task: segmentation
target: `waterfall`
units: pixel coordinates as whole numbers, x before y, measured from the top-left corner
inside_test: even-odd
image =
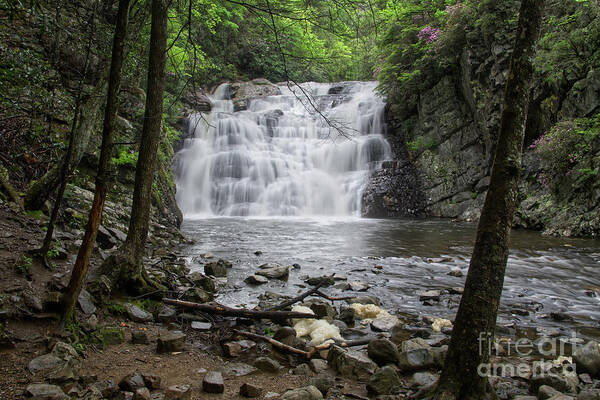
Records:
[[[235,111],[229,83],[219,86],[211,96],[212,112],[190,115],[188,138],[176,158],[177,201],[185,216],[341,216],[360,215],[362,193],[371,172],[381,166],[381,162],[391,157],[391,149],[384,136],[384,100],[375,93],[376,82],[344,82],[335,84],[313,83],[301,83],[301,88],[280,86],[281,95],[248,99],[247,110]]]

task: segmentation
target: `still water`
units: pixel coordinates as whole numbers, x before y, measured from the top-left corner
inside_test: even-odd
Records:
[[[419,299],[419,291],[463,286],[465,277],[448,276],[448,272],[459,269],[466,275],[476,229],[475,224],[436,220],[365,219],[346,217],[338,219],[216,217],[184,221],[183,231],[197,243],[185,250],[192,267],[198,269],[202,266],[193,262],[195,256],[209,252],[216,257],[229,260],[234,264],[228,275],[226,288],[221,291],[217,300],[223,304],[251,306],[257,304],[257,296],[267,290],[294,296],[306,289],[305,278],[335,273],[353,281],[363,281],[372,286],[366,291],[355,295],[373,295],[381,299],[384,308],[395,312],[453,318],[461,297],[457,295],[444,295],[439,303],[426,307]],[[512,234],[511,254],[508,265],[498,323],[520,326],[567,330],[576,328],[588,336],[600,337],[600,242],[591,240],[544,237],[535,232],[515,230]],[[257,270],[258,266],[266,262],[286,265],[299,264],[302,269],[291,269],[288,282],[275,280],[258,287],[247,286],[243,280]],[[567,313],[574,321],[556,321],[550,313]],[[324,291],[332,295],[349,295],[353,293],[328,287]],[[374,269],[375,265],[382,266],[380,270]]]

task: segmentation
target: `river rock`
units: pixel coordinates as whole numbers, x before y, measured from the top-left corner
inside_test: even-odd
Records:
[[[244,397],[251,398],[255,398],[261,396],[262,392],[263,392],[262,388],[259,387],[255,385],[248,383],[244,383],[240,388],[240,395]]]
[[[123,305],[128,316],[131,320],[136,322],[145,323],[149,322],[153,320],[152,314],[142,309],[137,306],[130,303],[126,303]]]
[[[418,349],[430,349],[431,347],[428,342],[421,338],[416,338],[412,339],[406,340],[400,343],[399,347],[399,351],[401,352],[405,352]]]
[[[221,372],[215,371],[211,371],[206,374],[204,378],[202,383],[202,387],[204,392],[209,393],[219,394],[224,392],[224,384],[223,377]]]
[[[59,386],[52,385],[46,384],[31,384],[27,386],[25,392],[26,396],[35,398],[37,400],[65,400],[69,399],[69,395],[68,397]]]
[[[124,391],[128,391],[134,393],[135,393],[137,389],[145,387],[144,377],[138,372],[134,372],[124,377],[119,383],[119,388]]]
[[[390,341],[386,339],[376,339],[371,341],[368,345],[368,356],[380,366],[383,366],[389,364],[395,364],[398,360],[399,354],[397,349],[395,345]]]
[[[301,388],[290,390],[281,395],[280,400],[318,400],[323,398],[322,393],[316,387],[312,386],[308,386]]]
[[[395,368],[391,366],[386,366],[381,368],[370,377],[366,387],[368,392],[375,395],[387,395],[395,392],[400,389],[402,384]]]
[[[202,331],[208,331],[212,329],[212,325],[210,322],[192,321],[191,326],[191,327],[193,330]]]
[[[273,337],[276,340],[280,341],[286,338],[291,336],[296,337],[297,334],[294,328],[287,326],[281,328],[276,331]]]
[[[432,353],[430,349],[422,348],[418,349],[400,352],[398,359],[398,367],[400,371],[405,372],[409,372],[425,370],[433,366],[434,366],[434,358]]]
[[[353,282],[348,282],[349,287],[348,290],[354,291],[358,292],[367,291],[370,287],[366,282],[360,281],[351,281]]]
[[[412,375],[410,380],[411,386],[422,387],[427,387],[435,383],[439,379],[438,375],[428,372],[417,372]]]
[[[186,385],[176,385],[166,388],[164,400],[191,400],[191,393],[190,386]]]
[[[388,332],[392,330],[398,323],[398,318],[394,316],[388,316],[390,317],[378,318],[371,322],[370,326],[373,331],[378,332]]]
[[[349,304],[354,304],[354,303],[366,305],[371,304],[379,306],[380,304],[380,300],[373,296],[358,296],[345,300]]]
[[[311,359],[309,362],[309,366],[312,371],[318,374],[328,369],[328,365],[326,361],[321,359]]]
[[[573,354],[573,359],[576,365],[578,372],[585,372],[596,378],[600,378],[600,344],[594,341],[589,341],[585,346],[577,346]]]
[[[354,326],[356,318],[356,313],[354,309],[350,307],[346,307],[342,309],[341,310],[338,319],[343,322],[349,326]]]
[[[289,271],[290,267],[288,266],[281,266],[270,264],[264,264],[258,268],[260,268],[260,270],[256,272],[256,275],[260,275],[269,279],[278,279],[283,280],[287,279],[289,275]]]
[[[254,274],[254,275],[249,276],[243,281],[246,283],[250,285],[259,285],[268,283],[269,281],[266,277],[259,275]]]
[[[334,387],[335,381],[333,377],[325,375],[320,375],[322,376],[317,376],[309,380],[308,385],[316,387],[324,396],[326,396],[330,388]]]
[[[157,353],[163,353],[176,352],[183,351],[186,335],[181,332],[173,331],[162,336],[158,338],[157,343]]]
[[[377,369],[377,365],[362,353],[354,350],[347,350],[335,345],[329,350],[328,357],[328,361],[331,367],[343,376],[350,379],[365,380],[369,378]]]
[[[435,301],[439,301],[440,299],[441,292],[438,290],[427,290],[429,291],[424,291],[419,293],[419,301],[429,301],[427,300]]]
[[[141,388],[138,388],[135,392],[133,398],[133,400],[152,400],[151,397],[150,391],[145,387]]]
[[[333,319],[337,315],[337,311],[335,307],[328,303],[324,301],[320,300],[312,300],[308,305],[313,312],[319,317],[329,319]]]
[[[464,276],[463,272],[459,269],[455,269],[447,273],[448,276],[456,277],[460,277],[459,278]]]
[[[312,375],[312,372],[308,364],[304,363],[302,363],[293,369],[292,372],[293,375],[307,376]]]
[[[218,261],[209,263],[204,266],[204,273],[211,276],[218,277],[226,277],[227,275],[227,269],[226,264],[222,263],[223,259]]]
[[[84,314],[89,315],[93,314],[96,310],[96,306],[94,305],[92,297],[89,292],[87,292],[84,288],[80,293],[78,297],[78,304]]]
[[[280,371],[281,367],[280,363],[268,357],[259,357],[253,362],[254,366],[260,370],[267,372],[275,372]]]

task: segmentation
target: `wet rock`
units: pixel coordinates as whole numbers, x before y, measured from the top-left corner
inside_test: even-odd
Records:
[[[319,276],[317,277],[310,277],[304,281],[306,282],[306,283],[312,286],[322,285],[324,287],[328,287],[334,285],[335,281],[333,277],[329,276]]]
[[[573,354],[573,359],[576,365],[578,372],[587,372],[591,377],[600,378],[600,344],[594,341],[589,341],[585,346],[577,346]]]
[[[159,376],[155,374],[145,373],[142,374],[145,385],[145,386],[151,390],[158,390],[162,388],[162,378]]]
[[[378,332],[388,332],[392,330],[394,326],[398,323],[398,319],[393,316],[389,316],[391,317],[378,318],[371,322],[370,326],[373,331]]]
[[[373,296],[357,296],[359,297],[354,297],[345,301],[349,304],[354,304],[354,303],[366,305],[371,304],[379,306],[380,304],[380,300]]]
[[[360,281],[351,281],[353,282],[348,282],[349,287],[348,291],[349,290],[358,292],[367,291],[370,287],[366,282]]]
[[[190,386],[186,385],[176,385],[166,388],[164,400],[191,400],[191,393]]]
[[[349,307],[348,307],[341,309],[339,316],[338,315],[339,320],[343,322],[349,326],[354,326],[356,318],[356,313],[354,309]]]
[[[318,400],[323,398],[322,393],[316,387],[312,386],[304,387],[287,391],[287,392],[280,396],[280,400]]]
[[[259,285],[268,283],[269,280],[265,277],[260,275],[255,275],[248,276],[244,281],[244,282],[250,285]]]
[[[309,362],[309,366],[312,371],[318,374],[328,369],[328,365],[326,361],[321,359],[311,359]]]
[[[259,387],[255,385],[248,383],[244,383],[240,388],[240,395],[244,397],[251,398],[255,398],[261,396],[262,392],[263,392],[262,388]]]
[[[431,347],[428,342],[421,338],[413,338],[415,339],[406,340],[400,343],[399,347],[399,351],[401,352],[405,352],[418,349],[428,349]]]
[[[226,277],[227,275],[227,266],[224,262],[224,260],[218,260],[220,261],[208,263],[204,267],[204,273],[211,276],[218,277]]]
[[[464,276],[463,272],[459,269],[455,269],[447,273],[448,276],[457,277],[459,278]]]
[[[304,363],[299,365],[292,370],[292,374],[294,375],[298,375],[303,376],[312,375],[312,372],[308,364]]]
[[[378,339],[371,341],[368,345],[368,356],[380,366],[383,366],[389,364],[395,364],[398,360],[399,354],[395,344],[390,341],[386,339]]]
[[[435,383],[439,379],[438,375],[428,372],[417,372],[412,375],[410,381],[412,386],[421,387],[427,387]]]
[[[163,353],[176,352],[183,351],[186,335],[178,331],[174,331],[158,338],[157,343],[157,353]]]
[[[425,370],[435,365],[433,355],[430,349],[422,348],[418,349],[400,352],[398,359],[398,367],[400,371],[405,372],[409,372]]]
[[[131,340],[132,344],[144,344],[144,345],[149,343],[148,337],[146,331],[140,330],[142,331],[133,331]]]
[[[134,394],[133,399],[134,400],[152,400],[151,397],[150,391],[145,387],[141,388],[138,388]]]
[[[163,322],[171,322],[175,320],[177,314],[175,309],[165,305],[163,305],[160,309],[157,317],[158,321]]]
[[[351,379],[362,380],[366,380],[374,373],[378,366],[366,356],[364,354],[357,351],[344,349],[338,346],[332,346],[328,355],[328,361],[330,366],[344,377]]]
[[[119,383],[119,388],[124,391],[128,391],[134,393],[135,393],[137,389],[145,387],[145,383],[142,375],[138,372],[134,372],[124,377]]]
[[[153,320],[152,314],[130,303],[125,303],[123,306],[128,316],[132,321],[141,323],[145,323],[149,322]]]
[[[206,322],[194,321],[191,323],[191,327],[193,330],[204,331],[208,331],[212,329],[212,325],[210,322]]]
[[[276,361],[268,357],[258,357],[254,362],[254,367],[258,368],[260,370],[267,372],[276,372],[280,370],[281,369],[281,365]]]
[[[370,394],[379,395],[386,395],[394,393],[401,388],[401,382],[395,368],[391,366],[386,366],[381,368],[370,377],[367,386],[367,390]]]
[[[337,315],[337,311],[335,307],[328,303],[324,301],[318,300],[313,300],[309,306],[312,311],[319,317],[323,318],[332,319]]]
[[[449,294],[454,295],[462,295],[464,292],[464,287],[453,287],[448,289]]]
[[[261,269],[255,273],[258,275],[271,279],[277,279],[284,280],[288,278],[289,274],[289,266],[282,266],[271,264],[264,264],[259,267]]]
[[[308,385],[316,387],[325,397],[330,389],[335,385],[335,381],[333,377],[324,375],[318,376],[313,378],[309,380]]]
[[[223,377],[221,373],[217,371],[211,371],[206,374],[204,378],[202,383],[202,387],[204,392],[209,393],[219,394],[224,392],[224,384]]]
[[[59,386],[52,385],[46,384],[31,384],[27,386],[25,391],[25,395],[40,400],[65,400],[69,399],[69,395],[68,397]]]
[[[438,290],[427,290],[429,291],[424,291],[419,293],[419,301],[429,301],[427,300],[435,301],[439,301],[440,299],[441,292]]]
[[[538,392],[538,399],[541,400],[546,400],[554,396],[563,394],[552,387],[545,385],[543,385],[539,387]]]

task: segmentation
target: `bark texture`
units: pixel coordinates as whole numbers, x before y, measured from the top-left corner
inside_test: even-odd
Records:
[[[124,48],[127,31],[130,0],[120,0],[119,5],[113,43],[111,64],[104,120],[103,125],[101,150],[95,186],[95,192],[91,210],[89,216],[84,237],[78,253],[67,290],[63,298],[63,320],[71,319],[73,311],[87,273],[90,258],[96,239],[110,182],[110,174],[111,156],[114,140],[114,130],[118,107],[118,95],[120,87],[122,67],[124,58]]]
[[[146,292],[157,287],[147,275],[143,266],[143,259],[149,226],[152,197],[152,186],[156,164],[157,152],[161,137],[163,104],[163,92],[165,77],[167,33],[167,5],[165,0],[152,0],[152,16],[145,112],[135,178],[132,208],[127,238],[124,244],[115,255],[108,258],[102,268],[103,273],[110,277],[116,287],[134,293]]]
[[[455,321],[449,350],[436,392],[431,398],[438,400],[454,399],[467,400],[494,398],[487,379],[479,374],[478,367],[489,360],[488,344],[493,338],[509,252],[509,237],[514,213],[518,204],[518,181],[520,176],[523,141],[528,109],[535,46],[539,34],[544,0],[522,0],[515,45],[510,65],[500,129],[490,185],[481,216],[464,292]]]

